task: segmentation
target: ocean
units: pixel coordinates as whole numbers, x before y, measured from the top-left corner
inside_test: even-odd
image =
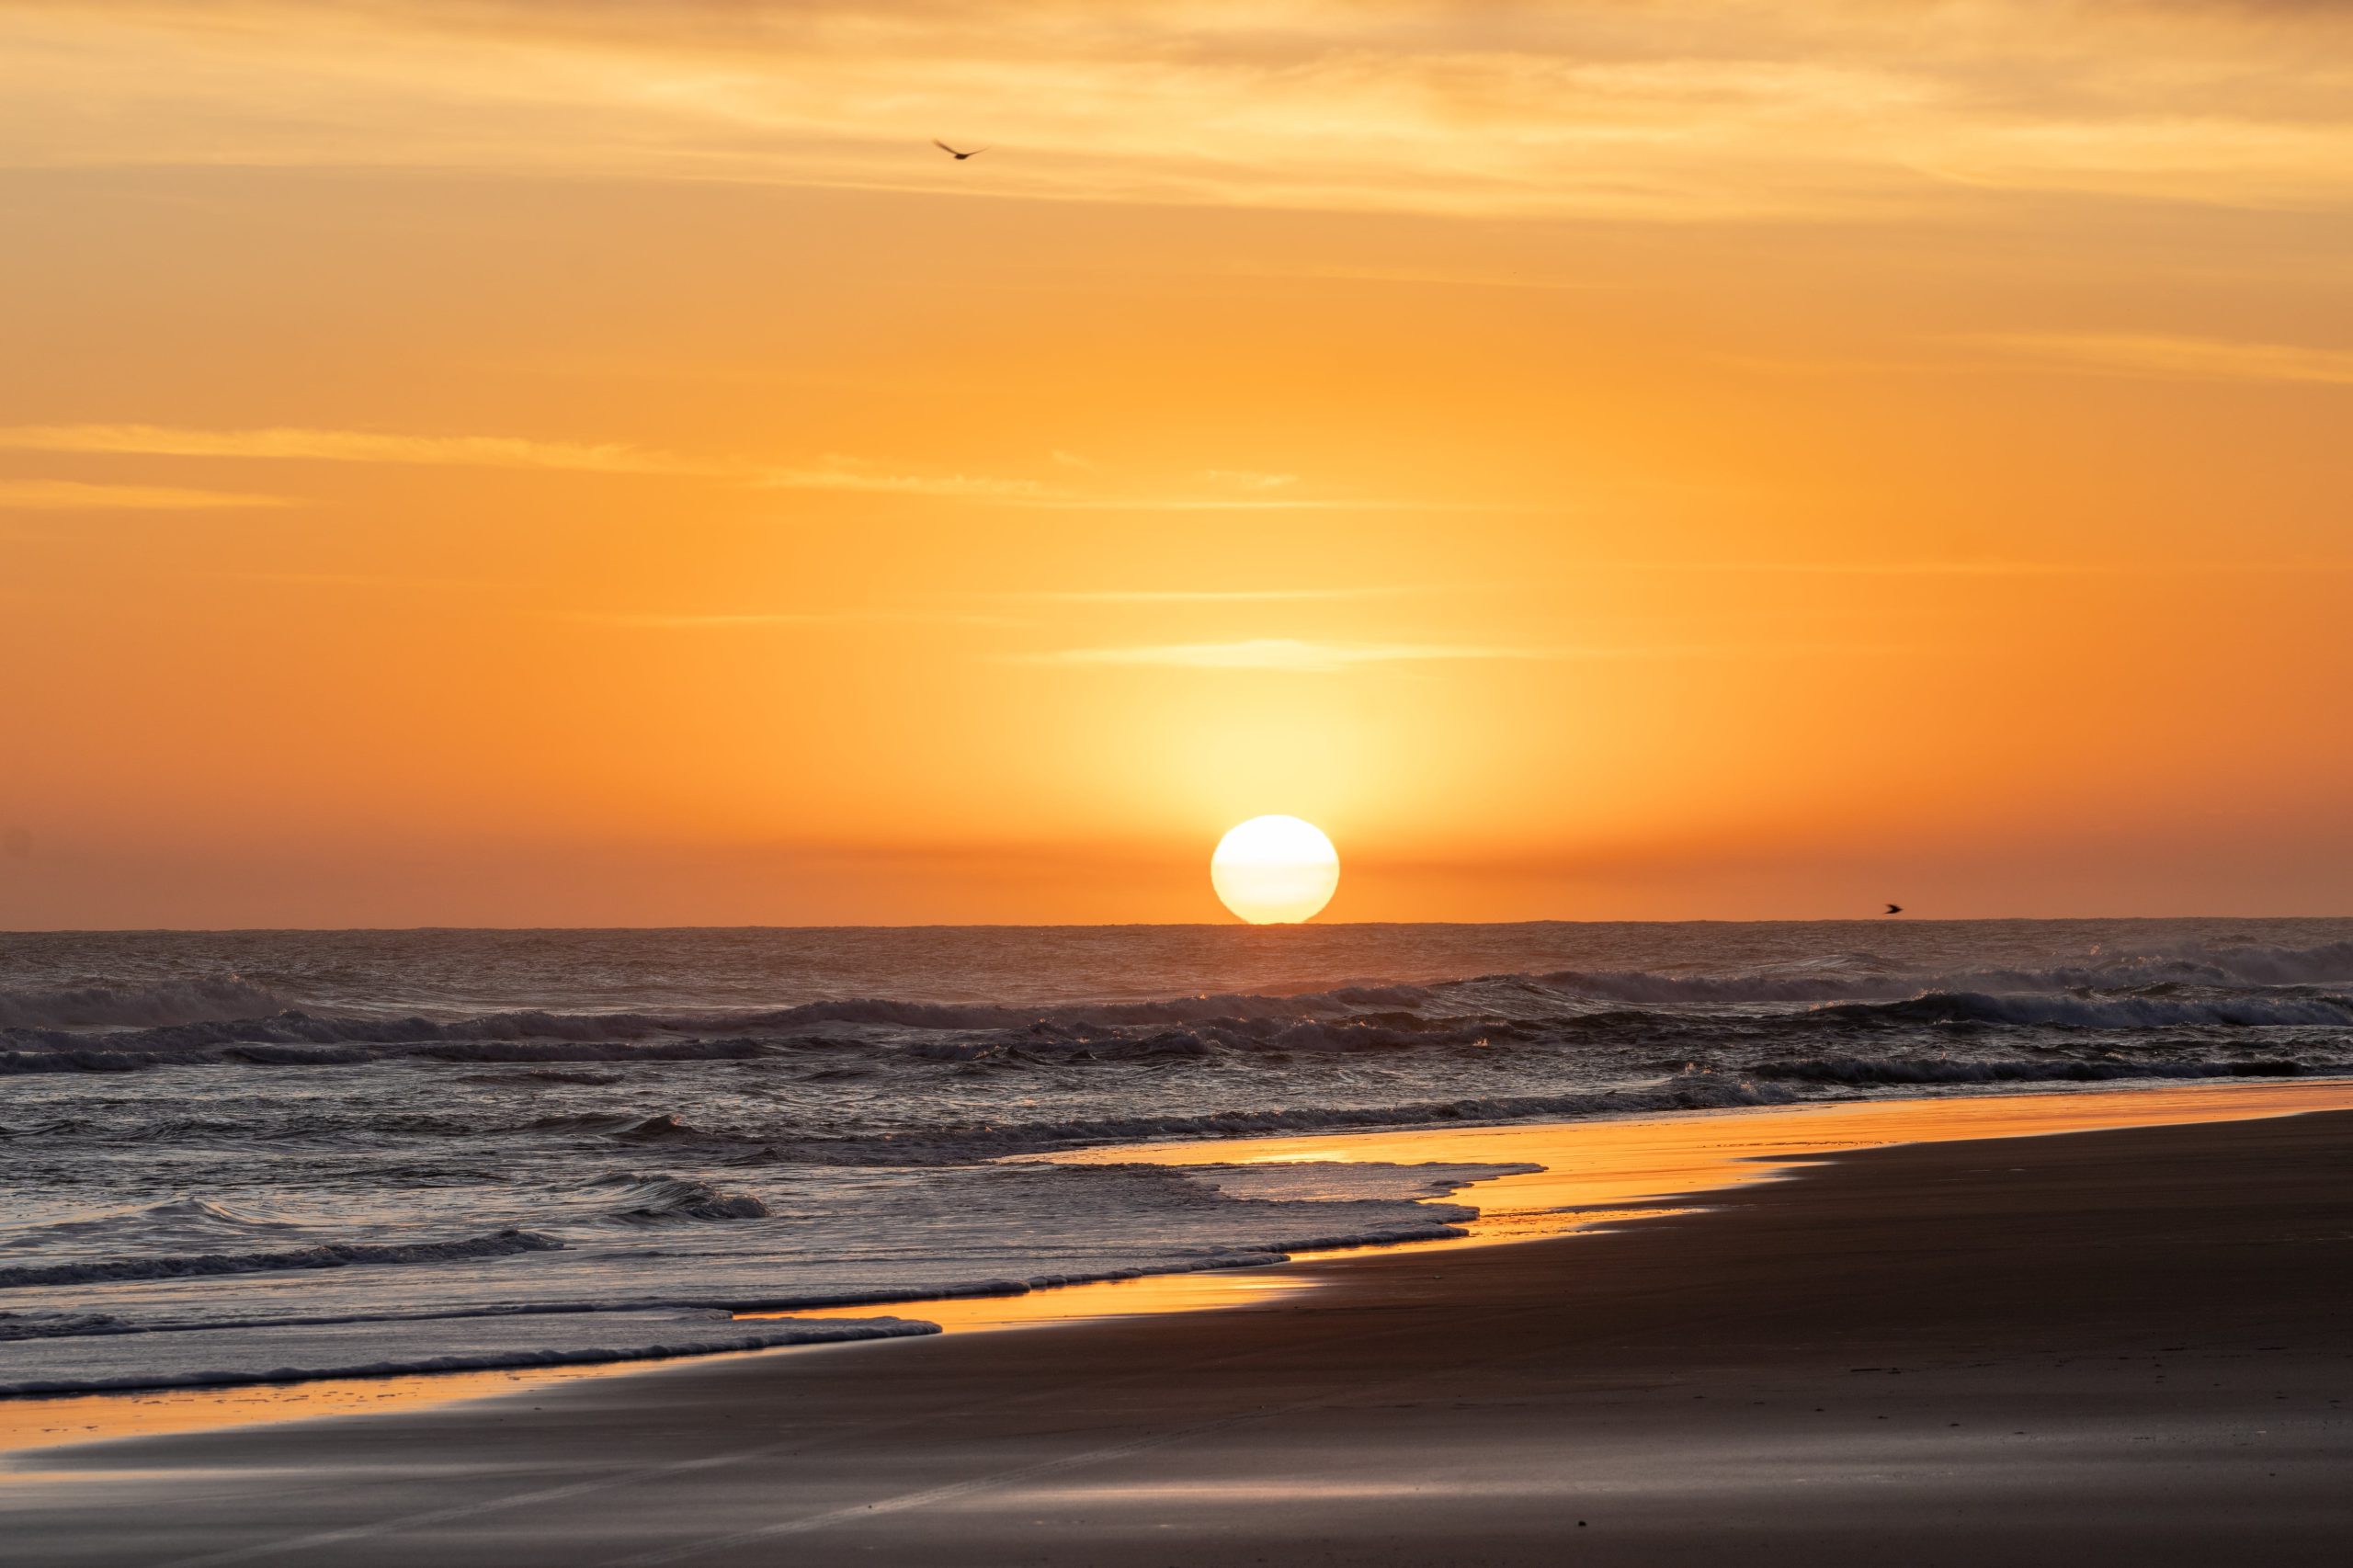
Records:
[[[929,1331],[894,1301],[1265,1262],[1302,1250],[1448,1234],[1482,1167],[1069,1165],[1004,1157],[1146,1140],[1678,1112],[1824,1099],[2353,1073],[2353,920],[1914,921],[1848,923],[0,934],[0,1393],[166,1387],[388,1371],[587,1362]],[[736,1319],[733,1312],[867,1303],[873,1320]]]

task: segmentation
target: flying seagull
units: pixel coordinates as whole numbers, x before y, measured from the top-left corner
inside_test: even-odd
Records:
[[[934,138],[933,145],[949,153],[957,161],[962,161],[988,150],[984,147],[965,151],[959,151],[944,142]]]
[[[1890,902],[1886,906],[1886,914],[1892,915],[1903,913],[1903,906]]]

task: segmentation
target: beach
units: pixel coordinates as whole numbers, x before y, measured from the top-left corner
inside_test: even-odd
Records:
[[[231,0],[179,5],[0,0],[0,1568],[1301,1568],[2353,1566],[2353,761],[2349,394],[2353,3],[1297,0],[1281,6],[939,0]]]
[[[1409,1563],[1776,1562],[2338,1562],[2353,1534],[2353,1114],[2343,1112],[1898,1145],[1842,1152],[1644,1217],[1512,1244],[1392,1248],[1295,1263],[1279,1271],[1313,1288],[1268,1290],[1219,1311],[1145,1312],[1030,1328],[688,1362],[345,1420],[274,1423],[19,1452],[0,1492],[15,1560],[44,1563],[414,1562]]]

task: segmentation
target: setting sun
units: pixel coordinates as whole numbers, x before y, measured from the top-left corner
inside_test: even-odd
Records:
[[[1316,826],[1294,816],[1274,814],[1256,817],[1233,828],[1221,840],[1211,858],[1212,884],[1219,897],[1233,914],[1252,924],[1298,923],[1312,918],[1328,903],[1337,887],[1339,869],[1336,852],[1329,838]]]

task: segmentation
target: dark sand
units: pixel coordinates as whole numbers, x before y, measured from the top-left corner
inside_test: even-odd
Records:
[[[1302,1267],[1325,1286],[1238,1308],[769,1356],[566,1382],[470,1405],[44,1450],[0,1482],[0,1559],[9,1563],[477,1563],[1364,1564],[2332,1563],[2353,1556],[2353,1112],[2280,1119],[1905,1146],[1844,1155],[1790,1179],[1709,1196],[1710,1211],[1523,1245],[1358,1256]]]

